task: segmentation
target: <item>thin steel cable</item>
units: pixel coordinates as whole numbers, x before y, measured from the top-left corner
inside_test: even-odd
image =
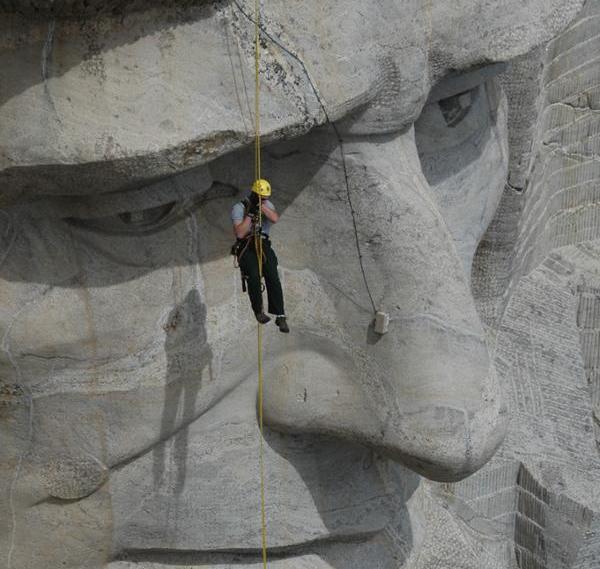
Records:
[[[363,281],[374,313],[377,311],[375,303],[369,286],[363,261],[363,256],[358,231],[356,216],[356,212],[353,206],[349,181],[349,177],[343,138],[334,122],[330,118],[324,103],[304,63],[300,57],[284,45],[275,37],[269,33],[259,21],[258,18],[254,17],[247,13],[237,0],[233,0],[234,4],[243,15],[257,27],[258,27],[263,36],[267,38],[295,60],[301,67],[307,79],[315,97],[325,117],[327,124],[332,128],[339,145],[347,197],[351,214],[358,258]]]

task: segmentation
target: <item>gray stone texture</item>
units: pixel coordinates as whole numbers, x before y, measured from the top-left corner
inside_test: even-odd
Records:
[[[270,566],[315,569],[594,569],[600,565],[600,257],[598,207],[598,48],[600,5],[596,0],[501,0],[324,2],[271,0],[262,4],[261,111],[264,174],[271,182],[281,221],[272,229],[292,333],[284,336],[272,325],[265,327],[265,479]],[[254,120],[253,2],[247,0],[162,2],[0,2],[0,566],[9,569],[255,568],[261,567],[255,322],[228,253],[233,240],[228,211],[252,183]],[[381,337],[372,329],[375,309],[390,314],[389,332]]]

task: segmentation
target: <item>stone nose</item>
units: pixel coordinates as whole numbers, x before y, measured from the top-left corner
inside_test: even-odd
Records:
[[[347,141],[346,146],[352,193],[367,282],[376,305],[391,315],[390,332],[379,337],[371,329],[372,314],[337,299],[337,290],[322,284],[340,326],[339,333],[321,333],[318,326],[300,321],[289,338],[275,337],[268,350],[270,382],[265,395],[265,421],[272,427],[283,431],[320,433],[370,445],[431,479],[447,481],[463,478],[487,463],[503,440],[506,416],[484,334],[469,288],[469,282],[442,215],[437,208],[421,172],[412,132],[394,138]],[[316,279],[331,280],[332,266],[340,261],[325,252],[312,268]],[[322,306],[313,302],[311,309],[318,320]],[[365,285],[355,279],[352,283],[356,290]],[[320,188],[337,182],[323,179]],[[343,263],[353,254],[347,250]]]

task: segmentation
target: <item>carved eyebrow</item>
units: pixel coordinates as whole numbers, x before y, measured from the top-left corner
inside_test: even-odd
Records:
[[[139,211],[156,207],[172,202],[199,198],[215,186],[207,167],[200,167],[145,186],[140,188],[111,193],[96,194],[75,196],[43,196],[33,201],[6,208],[9,212],[22,212],[33,218],[63,218],[72,217],[82,219],[91,219],[105,217],[129,211]]]

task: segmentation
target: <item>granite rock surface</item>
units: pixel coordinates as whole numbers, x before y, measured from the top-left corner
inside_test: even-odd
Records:
[[[321,2],[274,2],[262,5],[261,112],[264,175],[271,181],[281,221],[272,229],[292,334],[265,327],[265,454],[268,542],[273,568],[382,569],[594,569],[600,562],[600,376],[600,276],[598,43],[600,4],[589,0],[505,0]],[[10,569],[260,568],[260,527],[255,322],[229,253],[232,237],[229,210],[253,182],[254,94],[254,3],[243,0],[159,2],[0,1],[0,566]],[[381,337],[372,329],[375,309],[390,314],[390,331]]]

